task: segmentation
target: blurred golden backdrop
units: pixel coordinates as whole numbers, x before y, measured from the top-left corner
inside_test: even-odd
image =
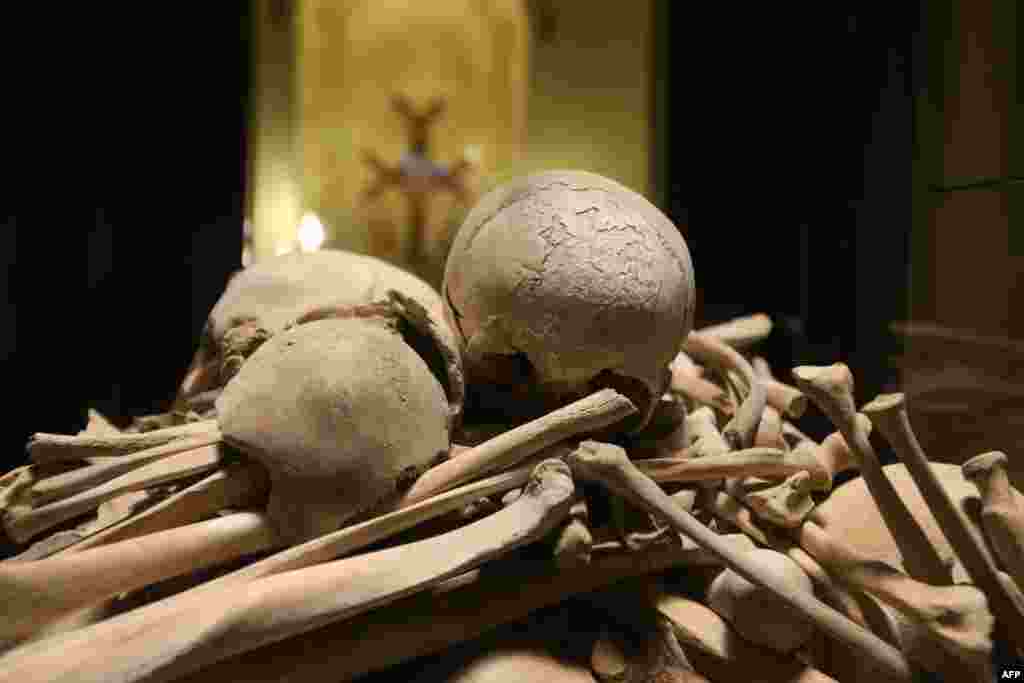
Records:
[[[370,253],[411,268],[437,282],[450,236],[478,195],[507,178],[540,169],[581,168],[607,175],[649,196],[653,189],[649,170],[652,133],[653,34],[651,1],[602,6],[601,12],[582,0],[524,2],[520,0],[304,0],[293,2],[258,0],[257,15],[250,208],[252,259],[299,247],[297,230],[323,226],[325,245]],[[417,180],[465,164],[463,198],[436,183],[419,186],[426,198],[422,218],[410,198]],[[425,114],[437,103],[440,110],[426,126],[427,147],[414,155],[409,120],[395,106],[398,95],[406,99],[411,114]],[[422,263],[410,263],[416,220],[424,222]],[[370,190],[390,170],[389,182]]]

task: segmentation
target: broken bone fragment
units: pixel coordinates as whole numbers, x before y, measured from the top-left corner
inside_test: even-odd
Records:
[[[803,471],[789,476],[783,483],[747,493],[742,499],[755,511],[758,517],[785,528],[794,528],[800,525],[813,510],[815,505],[811,495],[811,481],[809,472]]]

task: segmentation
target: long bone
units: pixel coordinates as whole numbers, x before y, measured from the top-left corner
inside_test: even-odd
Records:
[[[842,434],[856,459],[862,475],[887,526],[903,556],[904,565],[911,577],[936,585],[944,585],[950,582],[950,568],[941,560],[936,549],[915,521],[883,472],[879,461],[865,431],[858,423],[853,393],[853,376],[845,364],[838,363],[828,366],[799,366],[792,371],[798,387],[817,405]]]
[[[227,559],[268,549],[276,543],[275,535],[265,516],[254,513],[239,513],[202,523],[202,534],[192,526],[186,526],[71,555],[34,561],[0,564],[0,603],[4,604],[5,619],[0,620],[0,639],[22,639],[30,636],[46,625],[75,611],[119,594],[136,590],[171,576],[216,565]],[[231,541],[226,545],[220,540],[226,536]]]
[[[914,643],[907,643],[915,659],[934,669],[966,662],[975,676],[984,676],[985,670],[979,667],[991,645],[987,640],[987,626],[991,624],[982,594],[972,587],[937,587],[914,581],[892,570],[880,561],[868,561],[866,555],[845,543],[842,536],[829,533],[813,521],[804,522],[793,533],[793,542],[780,537],[770,530],[757,527],[749,512],[743,517],[722,503],[712,507],[715,514],[734,520],[741,529],[764,544],[783,552],[800,564],[817,583],[844,605],[844,613],[850,608],[860,612],[860,605],[867,607],[869,603],[853,602],[844,590],[836,591],[831,585],[831,577],[812,567],[822,567],[847,585],[869,593],[894,607],[916,626],[910,632],[914,639],[931,647],[932,653],[913,651]],[[958,659],[951,664],[941,653],[943,649]],[[720,492],[718,499],[728,498],[727,494]],[[813,565],[807,563],[805,558],[810,558]]]
[[[707,590],[706,597],[708,606],[732,624],[734,629],[751,642],[776,651],[790,653],[805,646],[815,633],[814,625],[802,615],[777,598],[769,591],[746,580],[731,569],[726,569],[714,578]],[[752,551],[750,557],[766,574],[770,574],[791,593],[813,594],[812,581],[800,566],[783,554],[769,549],[760,548]]]
[[[0,600],[10,605],[10,621],[0,625],[0,638],[27,638],[38,629],[76,609],[96,603],[113,594],[125,592],[248,553],[280,546],[265,515],[248,512],[144,536],[140,539],[111,544],[86,552],[57,556],[28,565],[0,566]],[[151,607],[152,614],[168,614],[177,608],[183,596],[193,597],[201,590],[212,596],[224,587],[333,560],[459,508],[467,502],[526,484],[533,469],[532,465],[480,480],[395,512],[383,515],[269,556],[243,568],[203,584],[185,594]]]
[[[43,537],[13,558],[17,561],[31,561],[47,558],[81,542],[103,530],[117,525],[121,522],[142,513],[148,508],[155,506],[172,494],[168,489],[162,488],[150,489],[125,493],[101,504],[97,508],[95,514],[71,529],[65,529]]]
[[[680,353],[669,367],[671,375],[669,391],[682,396],[697,404],[710,406],[724,414],[731,415],[736,411],[729,397],[728,392],[717,384],[703,377],[697,372],[687,366],[686,362],[682,361],[684,354]]]
[[[759,447],[777,448],[784,450],[789,450],[788,442],[785,441],[782,428],[782,417],[779,411],[770,405],[766,405],[763,412],[761,421],[758,428],[753,445]]]
[[[977,486],[980,491],[983,505],[981,515],[983,526],[993,550],[1020,588],[1024,591],[1024,510],[1018,506],[1006,469],[1007,457],[1003,452],[994,451],[981,454],[970,459],[962,465],[963,475]]]
[[[777,534],[770,529],[763,528],[751,510],[725,491],[707,491],[702,502],[703,507],[708,510],[718,519],[729,523],[760,544],[784,554],[797,563],[824,593],[833,606],[850,619],[863,627],[868,628],[868,621],[861,604],[845,587],[835,581],[817,561],[793,541]]]
[[[260,464],[252,462],[233,462],[197,482],[175,493],[146,510],[98,531],[58,553],[64,555],[76,553],[92,548],[198,522],[213,516],[219,511],[227,509],[238,509],[265,504],[268,488],[267,472]]]
[[[413,658],[434,653],[454,643],[477,637],[494,626],[516,621],[541,608],[559,603],[570,597],[606,587],[627,578],[660,572],[670,568],[719,566],[718,558],[686,539],[681,545],[658,545],[635,552],[595,553],[590,566],[561,570],[548,559],[513,557],[501,560],[440,585],[434,589],[345,622],[336,623],[305,635],[302,639],[290,639],[224,661],[182,679],[176,683],[215,683],[227,680],[244,680],[248,683],[279,683],[285,680],[318,680],[328,670],[333,680],[348,680]],[[722,536],[722,541],[742,553],[753,548],[751,541],[741,533]]]
[[[781,654],[756,645],[739,636],[725,620],[702,603],[669,593],[659,588],[652,588],[646,599],[652,607],[669,620],[679,641],[684,645],[706,653],[721,661],[722,665],[708,672],[716,680],[757,680],[766,683],[835,683],[834,679],[814,668],[802,663],[794,657]],[[720,671],[724,673],[722,677],[715,675]]]
[[[825,491],[830,490],[835,475],[849,467],[850,463],[844,449],[819,447],[811,441],[789,452],[770,448],[753,448],[697,458],[661,458],[636,461],[636,465],[646,474],[659,482],[683,482],[709,480],[737,477],[768,477],[783,478],[806,470],[811,476],[810,486],[816,490]]]
[[[912,658],[933,670],[952,665],[967,664],[974,677],[984,677],[986,670],[983,664],[991,648],[987,630],[991,625],[983,594],[972,586],[934,586],[911,579],[878,561],[871,560],[811,520],[806,521],[791,532],[792,541],[758,525],[752,516],[725,492],[718,492],[715,503],[710,507],[715,515],[732,522],[757,541],[784,553],[799,564],[850,618],[862,624],[868,623],[861,602],[847,592],[850,588],[866,592],[892,607],[914,626],[910,634],[918,642],[907,642]],[[931,651],[918,651],[913,648],[922,643],[930,647]],[[951,654],[957,659],[951,663],[945,658]]]
[[[720,323],[701,328],[695,331],[706,336],[713,337],[730,346],[737,349],[743,349],[753,345],[768,337],[772,331],[773,325],[771,318],[767,314],[759,313],[733,319]]]
[[[751,365],[765,384],[767,403],[786,416],[793,418],[801,418],[808,407],[808,399],[798,388],[780,381],[774,375],[768,362],[763,357],[756,357],[751,360]]]
[[[568,467],[562,461],[550,460],[538,465],[518,501],[478,522],[437,537],[271,577],[249,584],[247,590],[224,594],[216,601],[207,598],[175,616],[161,629],[139,618],[140,609],[61,638],[59,647],[17,651],[0,663],[0,681],[23,681],[26,677],[43,675],[47,681],[126,683],[130,681],[168,681],[226,658],[374,609],[456,576],[545,536],[568,514],[574,488]],[[116,659],[105,655],[116,648]]]
[[[222,578],[226,580],[250,579],[315,564],[338,556],[450,511],[476,498],[520,486],[525,482],[525,472],[521,469],[452,492],[454,503],[437,502],[430,498],[404,498],[396,505],[397,511],[355,526],[304,543]],[[474,453],[478,456],[457,470],[463,479],[476,477],[483,472],[514,465],[526,458],[535,456],[551,443],[570,435],[611,424],[634,410],[630,402],[612,390],[603,390],[591,396],[459,454],[452,460],[460,461]],[[236,527],[230,527],[211,539],[225,559],[238,556],[240,550],[230,554],[231,548],[244,548],[245,538],[234,541],[228,532]],[[185,557],[177,558],[178,546],[167,546],[167,561],[161,566],[178,571],[189,562]],[[132,563],[129,545],[129,555],[108,555],[113,563]],[[206,527],[200,524],[188,530],[199,538],[207,538]],[[202,565],[201,554],[181,553],[191,558],[197,567]],[[86,584],[79,587],[82,595],[98,599]],[[447,488],[451,478],[442,476],[431,479]],[[201,495],[195,495],[192,504],[202,506]],[[210,546],[196,541],[191,546],[200,549]],[[102,572],[103,563],[96,561],[96,572]],[[61,572],[54,570],[51,574],[59,579]],[[430,493],[430,488],[422,487],[418,491]],[[174,574],[168,573],[158,578],[166,578]],[[159,460],[154,466],[167,463]],[[496,480],[498,488],[491,488]],[[280,539],[272,545],[280,546]],[[219,585],[216,581],[206,585]]]
[[[978,683],[991,680],[990,661],[992,645],[990,633],[993,623],[984,592],[968,584],[936,586],[915,580],[884,563],[864,557],[812,521],[808,521],[792,533],[800,546],[844,583],[870,594],[893,608],[914,626],[914,630],[905,635],[904,647],[908,649],[908,655],[932,671],[941,671],[952,664],[946,659],[933,659],[938,649],[953,657],[953,664],[964,664]],[[921,644],[929,647],[923,652],[914,651]]]
[[[752,491],[744,491],[747,482],[739,481],[740,499],[755,509],[758,516],[780,526],[787,527],[797,526],[810,513],[815,505],[810,492],[817,487],[812,469],[788,475],[786,481],[770,487],[758,486]],[[841,432],[833,432],[820,445],[807,438],[800,439],[791,449],[814,457],[830,475],[830,482],[834,481],[836,475],[853,467],[855,463]],[[871,422],[863,415],[857,418],[868,434],[871,429]],[[779,437],[785,441],[784,431]],[[765,416],[769,414],[770,408],[766,408]],[[727,482],[728,490],[733,482]]]
[[[1009,636],[1018,648],[1024,649],[1024,607],[1019,594],[1007,590],[1000,578],[995,561],[982,539],[939,481],[910,426],[903,394],[897,393],[878,396],[863,409],[882,432],[907,468],[937,521],[942,525],[943,531],[973,580],[988,598],[992,611],[1009,632]]]
[[[730,446],[718,429],[714,413],[710,407],[702,406],[689,414],[685,421],[688,438],[690,444],[682,453],[674,454],[673,457],[693,457],[697,458],[724,455],[731,451]]]
[[[128,472],[91,489],[41,507],[13,506],[5,511],[3,517],[4,528],[10,537],[18,542],[23,542],[43,531],[96,508],[103,502],[127,492],[148,488],[216,469],[221,462],[222,454],[218,445],[206,445],[169,456]]]
[[[656,483],[639,471],[621,448],[595,442],[584,442],[570,458],[570,465],[584,479],[597,481],[613,492],[666,519],[671,526],[720,557],[726,565],[751,582],[764,587],[777,597],[801,612],[819,628],[859,652],[882,671],[896,679],[910,680],[911,671],[904,657],[888,644],[808,594],[789,592],[788,587],[765,572],[745,554],[738,553],[721,542],[720,537],[704,526],[683,509],[675,505]]]
[[[217,443],[221,439],[218,431],[199,436],[179,438],[157,446],[129,455],[115,458],[106,462],[77,469],[58,475],[41,479],[34,484],[29,493],[32,504],[38,506],[73,495],[104,483],[120,475],[142,466],[178,453]]]
[[[738,352],[715,337],[697,333],[690,333],[683,345],[683,350],[698,360],[715,366],[725,372],[732,371],[738,374],[746,384],[748,392],[746,396],[737,408],[729,423],[722,432],[733,448],[740,448],[752,446],[766,401],[766,394],[764,385],[747,360]]]
[[[495,437],[433,468],[418,478],[402,497],[399,506],[409,505],[464,482],[474,477],[515,465],[527,457],[559,442],[579,434],[593,432],[616,423],[636,412],[636,408],[629,399],[611,389],[604,389]]]
[[[73,436],[44,433],[36,433],[30,439],[27,448],[31,460],[36,463],[79,461],[95,456],[116,457],[128,455],[166,444],[185,437],[205,437],[218,434],[217,420],[204,420],[197,422],[141,433],[123,433],[103,436],[94,434],[86,434]]]

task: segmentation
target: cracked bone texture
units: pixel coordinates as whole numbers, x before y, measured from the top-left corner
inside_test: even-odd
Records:
[[[210,312],[198,356],[204,354],[215,355],[226,334],[241,322],[253,323],[271,334],[276,334],[292,321],[309,310],[325,306],[344,306],[365,305],[385,298],[389,290],[395,290],[419,301],[435,315],[441,315],[441,297],[431,286],[410,273],[375,257],[339,250],[324,249],[313,252],[294,252],[262,260],[237,272],[231,279],[219,299]]]
[[[446,266],[444,282],[445,313],[460,342],[469,381],[502,379],[488,363],[494,358],[522,355],[530,362],[530,376],[504,379],[526,384],[555,399],[587,392],[587,384],[606,371],[634,390],[631,398],[640,404],[642,424],[667,385],[668,368],[693,324],[695,301],[694,275],[688,249],[678,229],[648,200],[608,178],[582,171],[550,171],[523,177],[497,188],[478,202],[457,233]]]
[[[443,387],[420,357],[385,318],[324,319],[300,325],[272,337],[254,353],[216,401],[223,439],[263,463],[271,474],[271,491],[267,510],[287,542],[297,542],[335,530],[350,518],[400,495],[399,481],[416,477],[449,450],[449,411]]]

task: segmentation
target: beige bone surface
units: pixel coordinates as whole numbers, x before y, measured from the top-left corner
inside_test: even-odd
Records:
[[[707,653],[729,666],[722,667],[731,674],[729,680],[756,680],[765,682],[806,683],[830,683],[833,679],[815,668],[806,665],[794,658],[758,646],[741,637],[724,619],[702,603],[669,593],[659,588],[653,588],[648,598],[652,606],[670,621],[681,643]]]
[[[204,520],[225,509],[257,506],[265,502],[268,485],[266,470],[257,463],[241,462],[231,464],[218,470],[142,512],[93,533],[77,543],[61,551],[61,555],[77,553],[92,548]]]
[[[689,445],[684,451],[675,455],[674,457],[693,457],[698,458],[728,454],[731,449],[718,428],[714,413],[710,407],[703,406],[688,414],[685,421]]]
[[[790,476],[780,484],[750,492],[743,499],[755,512],[757,516],[775,525],[787,528],[794,528],[799,526],[813,510],[815,504],[811,496],[810,475],[806,472],[799,472]]]
[[[722,432],[733,448],[750,447],[753,443],[766,401],[766,393],[764,385],[747,360],[734,349],[714,337],[694,332],[689,335],[683,345],[683,350],[696,359],[714,366],[724,372],[732,371],[739,375],[747,385],[747,395],[737,408],[730,421]]]
[[[778,581],[749,558],[723,545],[720,537],[673,503],[657,484],[638,470],[619,447],[593,442],[584,442],[570,459],[573,470],[585,479],[599,481],[613,492],[666,519],[672,527],[722,558],[727,565],[748,580],[771,591],[774,595],[802,613],[824,632],[840,640],[877,666],[879,670],[896,679],[910,680],[911,671],[904,657],[891,646],[810,595],[790,591],[789,587]]]
[[[908,654],[931,671],[940,672],[958,664],[966,666],[973,680],[982,683],[993,678],[990,669],[992,616],[988,609],[984,593],[974,586],[965,584],[934,586],[913,579],[881,562],[858,555],[843,539],[834,537],[813,522],[807,522],[795,533],[800,546],[837,577],[848,585],[869,593],[893,608],[909,623],[911,629],[903,641]],[[918,643],[929,646],[924,653],[914,651]],[[938,650],[947,653],[953,660],[935,657]]]
[[[793,418],[801,418],[808,408],[808,398],[797,388],[778,380],[774,375],[769,365],[765,359],[760,357],[751,358],[751,365],[765,384],[767,403],[786,416]]]
[[[526,458],[570,437],[595,431],[616,423],[634,413],[636,409],[628,399],[612,389],[604,389],[495,437],[424,473],[402,497],[399,506],[404,506],[423,500],[474,477],[516,465]]]
[[[1024,508],[1017,504],[1016,496],[1021,495],[1011,486],[1006,468],[1007,456],[1000,452],[989,452],[973,457],[962,465],[962,473],[979,488],[983,506],[981,516],[986,533],[993,550],[1020,588],[1024,590]]]
[[[833,468],[830,463],[822,462],[818,457],[824,454],[812,448],[799,448],[789,452],[778,449],[756,447],[723,454],[690,459],[666,458],[638,460],[637,465],[645,474],[660,482],[687,482],[728,478],[759,477],[783,478],[806,470],[811,476],[811,486],[817,490],[829,490],[832,484]]]
[[[540,643],[513,643],[478,653],[459,665],[452,675],[443,679],[443,683],[505,683],[511,681],[532,681],[558,683],[596,683],[594,678],[586,668],[556,657]]]
[[[789,653],[805,645],[814,633],[814,624],[767,590],[750,582],[731,569],[726,569],[711,582],[706,595],[708,606],[730,623],[736,631],[752,643],[777,651]],[[783,554],[769,549],[751,550],[750,559],[758,564],[764,572],[770,573],[791,592],[811,595],[813,591],[811,580],[796,563]]]
[[[861,626],[868,627],[868,621],[861,606],[848,589],[834,580],[817,561],[791,540],[779,535],[770,529],[763,528],[751,510],[725,491],[707,491],[704,497],[703,505],[718,519],[733,525],[748,536],[764,546],[785,554],[800,566],[826,596],[830,603],[843,614]]]
[[[550,559],[509,558],[472,572],[426,592],[355,618],[233,658],[182,679],[181,683],[217,683],[240,680],[250,683],[287,683],[324,679],[343,681],[473,638],[497,625],[516,621],[536,610],[561,602],[566,598],[608,586],[623,579],[659,572],[669,568],[716,566],[720,563],[711,554],[688,541],[681,546],[653,546],[639,552],[596,554],[589,566],[563,570],[554,566]],[[721,537],[723,542],[741,552],[752,548],[751,540],[739,533]]]
[[[225,658],[257,648],[384,605],[458,575],[546,535],[568,514],[574,490],[568,468],[561,461],[549,460],[538,466],[520,498],[513,504],[476,523],[433,538],[250,582],[244,590],[221,593],[216,601],[204,593],[203,600],[174,615],[163,627],[138,618],[139,610],[62,637],[56,646],[47,647],[45,642],[28,651],[16,651],[0,662],[0,681],[23,681],[30,676],[45,676],[45,680],[108,683],[135,681],[168,681]],[[114,659],[104,655],[114,648],[119,655]]]
[[[792,372],[798,387],[815,403],[843,435],[857,461],[862,475],[885,523],[903,556],[903,564],[912,577],[936,585],[947,584],[950,580],[949,567],[942,562],[935,547],[923,533],[881,469],[881,465],[864,429],[859,424],[853,396],[854,382],[852,374],[846,364],[836,363],[829,366],[803,366],[794,368]]]
[[[767,314],[759,313],[733,319],[720,323],[704,327],[696,331],[703,335],[713,337],[728,345],[738,349],[742,349],[753,345],[768,337],[772,331],[773,325],[771,318]]]
[[[29,637],[44,626],[75,611],[100,602],[119,593],[132,591],[163,579],[217,564],[227,559],[267,549],[275,543],[273,531],[264,516],[254,513],[240,513],[202,523],[202,534],[190,526],[160,532],[79,553],[30,562],[0,563],[0,604],[4,604],[4,619],[0,621],[0,639],[16,639]]]
[[[185,437],[127,456],[111,459],[106,462],[74,470],[55,476],[41,479],[32,486],[30,497],[34,506],[38,506],[73,495],[104,483],[120,475],[152,462],[175,454],[216,443],[220,439],[219,434],[207,434],[195,437]]]
[[[32,436],[28,445],[28,452],[33,462],[40,463],[81,460],[94,456],[107,456],[112,457],[128,455],[171,442],[179,438],[215,434],[218,428],[216,420],[206,420],[138,434],[124,433],[102,436],[94,434],[87,434],[72,436],[43,433],[37,433]]]
[[[782,428],[782,417],[779,411],[770,405],[766,405],[763,411],[762,418],[757,431],[753,445],[759,447],[775,448],[785,450],[789,449],[788,443],[784,439]]]
[[[685,364],[678,359],[685,354],[681,353],[670,367],[671,376],[669,391],[685,397],[695,403],[709,406],[727,415],[732,415],[735,409],[725,389],[688,368]]]
[[[1002,582],[995,561],[979,533],[971,525],[966,516],[940,482],[911,428],[906,410],[904,396],[898,393],[879,396],[863,409],[882,432],[910,473],[932,513],[942,526],[944,533],[973,580],[986,596],[992,611],[1007,629],[1011,639],[1018,648],[1024,649],[1024,604],[1018,591],[1008,591]]]
[[[16,541],[23,542],[35,535],[65,521],[94,509],[104,502],[127,492],[148,488],[179,479],[216,469],[221,460],[221,451],[215,444],[171,455],[128,472],[95,487],[75,495],[38,508],[17,506],[6,511],[3,518],[5,530]]]
[[[178,575],[281,544],[264,515],[253,513],[242,513],[107,546],[90,552],[58,556],[42,563],[11,571],[6,578],[0,565],[0,593],[7,587],[13,600],[11,635],[25,637],[38,628],[75,608],[102,600],[106,596],[135,589]],[[200,590],[213,594],[227,586],[309,566],[337,558],[453,510],[470,500],[526,483],[533,467],[524,467],[447,492],[408,508],[372,519],[275,554],[148,608],[152,618],[178,610],[183,600],[193,599]],[[19,606],[13,598],[33,594],[34,599]]]
[[[199,588],[219,588],[222,582],[243,581],[309,566],[338,557],[458,508],[475,499],[520,486],[528,480],[531,467],[522,467],[404,507],[399,510],[312,540],[276,554],[236,572],[204,585]],[[266,490],[265,476],[253,478],[262,468],[250,463],[251,473],[244,469],[236,481],[223,474],[205,486],[193,486],[179,502],[167,501],[135,520],[129,519],[123,524],[69,549],[73,552],[121,538],[130,538],[208,516],[232,500],[251,499],[254,492]],[[144,574],[150,582],[172,576],[192,561],[194,570],[207,563],[201,553],[186,552],[190,546],[207,548],[212,557],[224,560],[238,556],[246,546],[246,537],[233,539],[230,534],[220,533],[211,539],[205,526],[201,524],[182,532],[187,540],[167,548],[165,561],[162,565],[168,573],[161,575],[154,570]],[[70,563],[63,574],[58,563],[51,572],[58,583],[68,580],[74,575],[76,565]],[[125,554],[122,545],[120,560],[127,569],[139,560],[132,553]],[[177,603],[171,602],[153,609],[173,610]],[[79,586],[83,595],[90,595],[90,584]],[[281,540],[275,539],[274,545],[281,545]],[[79,568],[78,573],[89,573]]]

